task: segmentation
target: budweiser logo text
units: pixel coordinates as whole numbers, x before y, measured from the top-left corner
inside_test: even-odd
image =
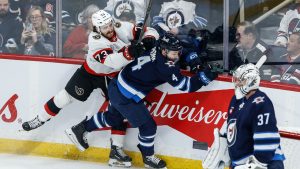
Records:
[[[217,124],[221,121],[222,122],[227,119],[227,112],[218,111],[213,109],[206,110],[208,112],[205,112],[205,108],[206,107],[200,106],[199,105],[199,100],[192,101],[191,100],[190,105],[177,105],[171,103],[173,102],[162,104],[167,94],[168,93],[163,93],[163,94],[158,102],[152,102],[152,103],[148,108],[148,109],[154,117],[168,118],[171,119],[176,118],[179,120],[186,120],[190,122],[194,122],[199,123],[202,121],[207,124],[208,124],[212,123],[216,125]]]
[[[10,123],[15,121],[17,117],[17,110],[15,105],[15,101],[18,99],[18,95],[16,94],[14,94],[2,107],[0,110],[1,119],[5,122],[6,122]],[[8,109],[8,113],[10,114],[4,113],[4,109],[5,111],[7,107]]]

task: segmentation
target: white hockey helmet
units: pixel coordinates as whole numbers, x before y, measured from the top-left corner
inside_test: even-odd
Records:
[[[239,67],[233,72],[233,76],[232,80],[234,84],[235,90],[235,95],[237,99],[241,99],[242,98],[246,95],[252,90],[257,89],[259,88],[260,80],[261,79],[260,76],[259,70],[254,64],[250,63],[242,65]]]
[[[100,33],[100,27],[103,26],[104,26],[112,22],[113,20],[111,15],[107,12],[103,10],[100,10],[96,12],[92,15],[92,22],[93,26],[95,26],[98,32],[99,31]]]

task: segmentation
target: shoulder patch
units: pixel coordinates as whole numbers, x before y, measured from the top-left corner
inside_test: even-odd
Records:
[[[115,22],[114,26],[117,28],[120,28],[121,27],[121,23],[119,22]]]
[[[101,35],[94,35],[93,38],[97,40],[101,38]]]
[[[254,99],[252,103],[259,104],[259,103],[263,103],[264,102],[264,98],[266,97],[262,97],[261,96],[254,98]]]

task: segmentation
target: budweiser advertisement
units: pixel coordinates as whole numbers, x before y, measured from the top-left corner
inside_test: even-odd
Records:
[[[94,91],[86,102],[75,101],[66,107],[54,118],[41,127],[31,132],[20,132],[22,122],[32,119],[43,107],[45,103],[59,91],[64,88],[68,80],[80,65],[79,64],[63,63],[55,61],[33,60],[23,60],[1,59],[0,65],[1,69],[0,108],[0,139],[23,140],[52,143],[72,144],[64,134],[64,130],[84,119],[86,116],[90,117],[99,111],[107,108],[107,104],[101,94],[100,89]],[[162,85],[152,91],[147,97],[145,101],[148,109],[158,125],[157,136],[155,142],[155,151],[159,154],[196,160],[203,159],[207,150],[194,149],[193,144],[195,141],[205,143],[209,146],[213,140],[213,129],[221,126],[227,118],[227,111],[229,102],[234,93],[229,77],[220,77],[218,80],[194,93],[184,93],[175,89],[167,84]],[[300,104],[296,103],[300,100],[299,89],[291,89],[272,85],[268,83],[263,83],[262,90],[268,93],[273,101],[279,125],[287,127],[296,127],[300,128],[299,115]],[[88,138],[91,147],[108,148],[110,145],[110,130],[103,130],[91,133]],[[127,150],[138,152],[137,146],[138,142],[137,136],[139,131],[135,128],[129,128],[126,135],[125,146]]]

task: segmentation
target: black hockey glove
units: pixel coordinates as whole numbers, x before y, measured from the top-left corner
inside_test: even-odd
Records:
[[[203,69],[203,62],[201,58],[200,58],[196,52],[193,52],[189,53],[186,57],[186,61],[190,67],[190,72],[193,73],[197,73],[198,71]]]
[[[215,80],[218,76],[218,74],[220,74],[224,72],[224,69],[218,64],[211,64],[213,65],[208,64],[207,65],[203,71],[199,72],[198,73],[199,79],[203,82],[205,86],[209,84],[211,81]]]
[[[138,57],[145,52],[145,47],[140,43],[134,44],[136,43],[132,44],[125,48],[125,49],[123,53],[124,57],[128,60],[133,60],[133,59]]]
[[[145,37],[142,41],[143,44],[146,50],[149,50],[156,46],[156,41],[155,37],[151,36],[147,36],[149,37]]]

